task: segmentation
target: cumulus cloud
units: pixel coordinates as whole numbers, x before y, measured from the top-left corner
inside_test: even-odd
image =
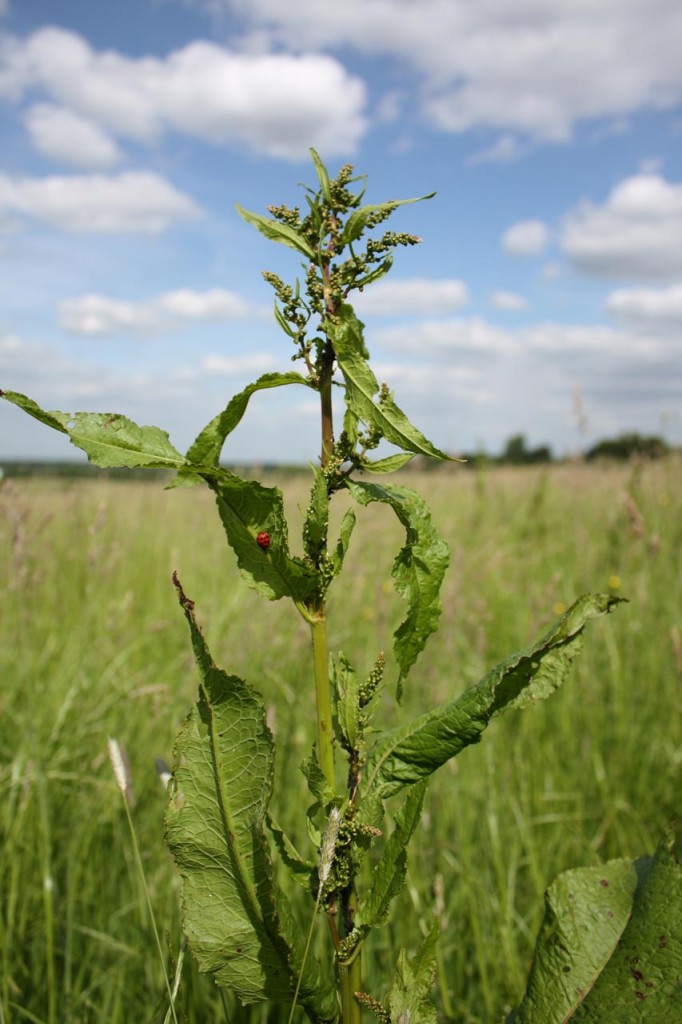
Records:
[[[282,44],[296,50],[351,47],[362,53],[394,55],[412,66],[422,79],[421,100],[429,118],[441,130],[457,132],[484,125],[545,140],[567,140],[580,119],[618,118],[636,110],[671,106],[682,94],[682,70],[678,41],[682,34],[682,7],[674,0],[602,0],[598,3],[573,3],[568,0],[520,0],[512,5],[505,0],[489,0],[485,3],[456,4],[449,0],[347,0],[343,3],[325,4],[312,0],[196,0],[200,5],[214,10],[221,6],[239,15],[260,45]]]
[[[202,212],[194,201],[156,173],[127,171],[116,176],[95,175],[79,176],[52,176],[41,178],[18,177],[0,174],[0,222],[17,214],[37,220],[66,231],[78,233],[130,233],[153,234],[161,232],[175,222],[196,218]]]
[[[101,337],[119,334],[152,334],[179,329],[195,323],[228,321],[248,317],[255,312],[252,306],[236,293],[221,288],[198,293],[187,288],[164,293],[144,302],[132,302],[95,294],[85,295],[64,301],[60,304],[59,321],[61,327],[72,333],[90,337]]]
[[[432,315],[454,311],[460,308],[468,302],[469,294],[466,284],[459,279],[447,279],[439,280],[415,278],[400,280],[386,280],[378,282],[370,290],[358,295],[353,301],[360,315]]]
[[[528,306],[527,300],[522,296],[513,292],[502,290],[496,290],[490,295],[490,300],[493,307],[500,310],[516,312],[525,310]]]
[[[605,278],[630,278],[667,279],[682,276],[682,183],[669,183],[656,173],[642,173],[624,180],[613,189],[602,206],[585,201],[566,218],[561,235],[561,246],[573,263],[583,271]]]
[[[37,151],[57,162],[72,165],[87,170],[105,170],[121,161],[124,155],[116,142],[96,123],[70,110],[48,104],[36,104],[26,112],[25,123],[32,142]]]
[[[335,58],[321,54],[239,53],[205,41],[195,41],[163,58],[155,57],[130,58],[115,51],[95,51],[79,34],[56,27],[45,27],[23,40],[5,38],[0,48],[0,94],[17,101],[29,91],[42,90],[50,100],[107,133],[149,143],[167,131],[176,131],[217,144],[244,144],[257,153],[294,160],[306,157],[311,144],[329,156],[351,153],[368,126],[363,113],[366,98],[364,82],[348,73]]]
[[[229,357],[213,353],[206,355],[201,362],[201,368],[204,373],[213,376],[235,376],[260,374],[272,369],[275,361],[271,354],[263,352],[254,352],[244,356]]]
[[[513,225],[503,234],[502,245],[505,250],[515,255],[535,255],[541,253],[546,247],[549,237],[548,227],[541,220],[524,220]]]
[[[424,358],[437,357],[487,356],[511,351],[514,346],[512,334],[508,331],[498,328],[478,316],[465,319],[429,320],[415,325],[387,328],[373,332],[373,339],[388,350],[408,354],[420,355]]]
[[[682,284],[676,284],[666,288],[657,289],[647,288],[620,289],[612,292],[607,296],[606,309],[617,321],[636,331],[651,331],[657,333],[672,334],[682,339]]]

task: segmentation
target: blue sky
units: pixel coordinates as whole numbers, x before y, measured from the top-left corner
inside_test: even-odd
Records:
[[[0,0],[0,387],[28,393],[47,409],[116,411],[164,427],[181,450],[236,391],[267,370],[288,370],[291,348],[271,317],[272,297],[259,272],[270,268],[292,281],[300,271],[295,254],[269,243],[238,218],[234,203],[262,213],[269,203],[300,201],[299,181],[314,182],[307,149],[315,145],[333,172],[346,161],[369,176],[369,202],[437,192],[435,199],[397,212],[392,224],[423,237],[423,245],[398,254],[392,275],[367,291],[358,305],[378,378],[388,381],[399,403],[438,446],[454,452],[482,447],[494,453],[513,432],[564,454],[624,430],[660,433],[676,444],[682,439],[682,9],[674,0],[516,0],[346,0],[342,5],[300,0]],[[316,404],[295,388],[256,396],[224,454],[228,460],[304,461],[317,452]],[[68,442],[0,402],[0,458],[68,458],[75,454]]]

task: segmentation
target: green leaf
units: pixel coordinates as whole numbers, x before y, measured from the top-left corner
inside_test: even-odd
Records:
[[[197,437],[187,452],[187,461],[193,465],[210,466],[217,466],[225,440],[240,422],[246,410],[251,395],[260,390],[295,384],[310,386],[306,379],[295,371],[284,373],[272,373],[264,374],[231,399],[226,408],[209,422]]]
[[[376,403],[373,398],[380,390],[377,380],[366,359],[366,351],[362,337],[362,323],[358,321],[349,305],[343,305],[341,310],[338,323],[324,321],[335,351],[338,365],[344,378],[346,389],[346,401],[356,417],[369,426],[377,429],[386,440],[404,450],[446,461],[449,457],[433,445],[409,420],[389,394]]]
[[[356,521],[356,517],[353,509],[347,509],[343,516],[340,528],[339,537],[335,547],[330,554],[334,576],[338,575],[341,570],[345,556],[349,546],[350,540]]]
[[[415,957],[409,962],[404,949],[400,953],[396,973],[388,998],[388,1008],[392,1024],[437,1024],[437,1012],[429,997],[435,974],[436,949],[439,937],[439,925],[436,920]]]
[[[335,799],[335,793],[329,785],[320,765],[315,749],[300,765],[300,769],[306,779],[310,793],[326,814],[326,809]]]
[[[378,204],[365,205],[355,210],[350,216],[345,224],[341,239],[341,245],[345,245],[357,239],[362,233],[370,216],[375,213],[388,210],[392,211],[400,206],[412,204],[432,198],[437,194],[434,192],[420,197],[403,200],[394,200]]]
[[[400,452],[374,462],[368,461],[362,465],[362,471],[377,474],[390,474],[402,468],[414,457],[414,453],[410,452]]]
[[[247,211],[236,203],[236,208],[242,218],[247,222],[253,225],[267,238],[294,249],[311,261],[315,261],[315,253],[306,239],[290,226],[274,219],[269,218]]]
[[[347,480],[347,486],[354,498],[364,506],[374,502],[381,502],[390,506],[406,530],[406,542],[397,555],[391,570],[397,592],[408,604],[408,614],[394,634],[394,651],[403,681],[429,638],[437,627],[441,611],[439,592],[449,559],[447,546],[436,532],[428,508],[418,494],[408,488],[351,480]]]
[[[328,173],[325,166],[314,148],[310,148],[310,152],[316,171],[320,185],[322,195],[326,203],[332,206],[332,198]]]
[[[365,774],[368,790],[384,798],[430,775],[467,746],[477,742],[493,717],[512,707],[520,708],[547,697],[562,684],[582,646],[582,632],[587,621],[608,612],[624,600],[607,594],[584,595],[565,613],[537,643],[500,663],[479,682],[453,701],[432,710],[380,738],[369,757]]]
[[[355,920],[355,927],[363,936],[372,928],[385,923],[388,916],[391,901],[398,895],[404,886],[407,866],[407,847],[419,822],[428,780],[424,780],[410,789],[404,804],[396,816],[394,829],[390,836],[380,859],[373,871],[371,889],[365,898],[361,900]]]
[[[329,515],[329,497],[326,478],[324,472],[319,468],[311,465],[311,470],[313,474],[313,484],[304,527],[304,541],[306,553],[312,558],[317,559],[326,545]]]
[[[263,826],[272,787],[274,744],[265,721],[264,704],[259,694],[238,677],[230,676],[216,666],[194,618],[193,603],[186,598],[176,579],[182,606],[188,622],[200,677],[199,698],[176,740],[176,763],[166,816],[166,837],[181,874],[184,928],[200,969],[213,975],[218,985],[231,988],[244,1004],[265,1000],[290,1001],[303,963],[303,941],[287,901],[275,883]],[[336,998],[330,983],[321,979],[320,967],[311,959],[304,969],[299,999],[314,1018],[332,1022],[337,1016]]]
[[[317,590],[319,581],[315,570],[303,561],[290,556],[288,546],[288,534],[282,495],[279,489],[266,487],[256,481],[244,480],[224,469],[217,469],[210,473],[200,473],[215,493],[219,513],[230,545],[236,553],[240,571],[247,584],[267,599],[274,600],[287,596],[298,602],[303,602]],[[260,532],[268,533],[269,547],[263,550],[255,540]]]
[[[314,892],[317,885],[317,863],[305,860],[299,853],[280,825],[274,819],[269,811],[265,820],[276,845],[278,854],[285,865],[291,878],[310,893]]]
[[[666,1024],[682,1020],[682,870],[679,845],[671,832],[661,844],[654,858],[633,862],[622,860],[561,874],[546,893],[545,916],[538,939],[526,994],[520,1007],[509,1019],[508,1024]]]
[[[358,290],[362,291],[366,286],[384,277],[390,270],[393,264],[393,255],[389,254],[383,261],[366,275],[354,281],[352,286],[353,290]]]
[[[154,426],[139,426],[121,414],[78,412],[74,414],[43,410],[31,399],[20,393],[0,391],[0,396],[14,404],[39,421],[68,436],[72,444],[85,452],[90,462],[100,467],[155,468],[180,469],[186,461],[170,442],[168,433]]]
[[[336,717],[341,736],[345,744],[345,750],[352,751],[358,750],[361,738],[360,723],[360,689],[356,672],[346,657],[340,651],[338,661],[333,662],[333,677],[336,694]]]

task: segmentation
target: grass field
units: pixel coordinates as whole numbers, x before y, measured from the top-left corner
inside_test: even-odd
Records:
[[[120,795],[107,760],[108,735],[126,745],[134,782],[133,816],[158,925],[174,958],[182,941],[176,880],[163,840],[164,797],[154,771],[154,756],[171,757],[173,738],[197,690],[189,639],[169,576],[177,569],[219,663],[265,693],[278,744],[276,814],[302,844],[306,785],[297,767],[312,745],[307,630],[290,605],[264,603],[242,585],[207,492],[163,491],[156,483],[5,481],[0,498],[0,1022],[135,1024],[165,1019],[164,981]],[[445,586],[443,624],[412,672],[402,708],[396,708],[392,684],[385,691],[386,722],[397,722],[461,692],[501,658],[532,641],[573,598],[588,590],[613,590],[631,601],[588,628],[586,650],[566,687],[552,701],[494,722],[481,743],[441,770],[430,788],[423,829],[414,842],[408,884],[392,923],[376,933],[367,956],[367,990],[381,998],[400,947],[415,948],[429,916],[434,886],[441,891],[444,923],[436,996],[443,1019],[463,1024],[497,1024],[522,995],[546,885],[564,868],[653,851],[667,822],[682,811],[682,465],[673,458],[654,464],[414,474],[406,481],[426,496],[453,555]],[[401,536],[387,509],[362,509],[344,577],[333,586],[329,610],[332,650],[344,650],[362,672],[389,643],[403,608],[386,581]],[[187,1022],[277,1022],[285,1018],[267,1006],[242,1010],[193,970],[189,956],[184,967],[180,1008]],[[293,529],[307,500],[304,478],[284,487]]]

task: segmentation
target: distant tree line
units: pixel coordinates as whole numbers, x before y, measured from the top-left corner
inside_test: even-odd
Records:
[[[0,477],[34,477],[38,476],[79,478],[106,477],[117,480],[148,479],[158,478],[163,481],[172,477],[171,472],[166,470],[99,469],[86,462],[47,462],[24,460],[6,460],[0,464]],[[635,432],[621,434],[617,438],[600,440],[583,454],[586,461],[593,461],[601,459],[624,461],[634,458],[658,459],[668,454],[673,449],[659,436],[645,436]],[[459,457],[465,460],[469,468],[499,465],[519,466],[548,464],[557,461],[548,445],[529,447],[525,435],[520,433],[509,436],[500,455],[496,456],[480,451],[473,453],[462,453]],[[301,472],[302,466],[285,466],[272,464],[258,467],[262,471],[271,470],[279,475],[296,476]],[[418,457],[407,468],[436,470],[443,465],[430,459]],[[239,472],[243,476],[246,468],[240,465]]]
[[[668,454],[672,450],[665,440],[657,436],[647,436],[634,432],[629,432],[612,439],[601,440],[584,452],[584,457],[587,462],[602,459],[625,461],[637,457],[641,458],[658,459]],[[462,455],[469,466],[494,465],[534,465],[551,463],[556,461],[551,449],[548,445],[529,447],[524,434],[519,433],[508,438],[499,456],[491,456],[484,452],[471,453]]]

